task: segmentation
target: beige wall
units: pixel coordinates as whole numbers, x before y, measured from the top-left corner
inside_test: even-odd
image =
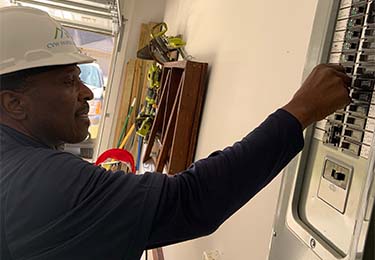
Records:
[[[268,1],[250,0],[223,1],[211,0],[167,0],[165,19],[170,29],[167,35],[182,34],[188,42],[187,51],[198,60],[208,61],[211,66],[208,91],[197,148],[197,159],[207,156],[211,151],[222,148],[233,143],[259,124],[267,115],[287,102],[294,92],[300,85],[317,0],[272,0]],[[221,260],[251,259],[258,260],[266,259],[280,182],[279,177],[225,223],[218,231],[208,237],[165,248],[164,252],[166,260],[201,260],[203,251],[217,249],[223,254]]]
[[[0,0],[0,8],[3,7],[9,6],[10,5],[10,1],[8,0]]]

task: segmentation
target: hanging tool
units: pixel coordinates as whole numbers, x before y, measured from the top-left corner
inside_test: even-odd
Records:
[[[149,86],[147,86],[151,89],[156,88],[157,90],[160,86],[160,81],[161,71],[160,67],[155,64],[152,64],[149,69],[148,71],[147,78],[149,82]]]
[[[182,58],[189,61],[192,57],[186,53],[184,49],[186,42],[182,40],[182,38],[177,36],[173,37],[166,36],[166,32],[168,31],[168,27],[166,23],[162,22],[154,26],[151,30],[151,39],[148,45],[141,49],[137,53],[137,57],[141,59],[152,60],[156,60],[159,64],[163,64],[166,62],[174,61],[178,60],[178,54],[182,55]]]
[[[144,107],[138,115],[136,121],[137,135],[142,136],[140,137],[146,138],[151,129],[153,121],[155,116],[156,110],[156,99],[158,91],[160,87],[160,83],[161,71],[160,67],[155,64],[153,64],[150,68],[148,72],[148,84],[147,95],[145,99]]]

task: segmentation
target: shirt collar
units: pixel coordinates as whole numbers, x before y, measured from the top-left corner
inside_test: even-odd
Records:
[[[8,145],[20,144],[26,146],[31,146],[37,148],[53,148],[24,134],[16,130],[15,129],[3,124],[0,124],[0,131],[1,145],[5,145],[10,144]]]

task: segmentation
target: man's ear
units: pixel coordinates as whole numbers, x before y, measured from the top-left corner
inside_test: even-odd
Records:
[[[12,91],[4,90],[5,91],[0,91],[0,104],[1,110],[7,114],[10,117],[16,120],[24,120],[26,117],[25,109],[24,105],[24,97],[22,93],[20,93]]]

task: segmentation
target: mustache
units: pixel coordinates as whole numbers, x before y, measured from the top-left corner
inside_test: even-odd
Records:
[[[90,110],[90,107],[88,103],[86,102],[85,102],[82,107],[77,110],[76,114],[80,115],[83,114],[88,114]]]

